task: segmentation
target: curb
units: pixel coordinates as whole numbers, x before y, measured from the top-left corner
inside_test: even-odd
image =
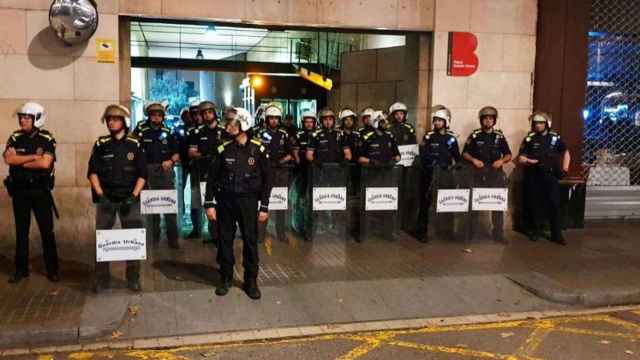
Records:
[[[557,317],[570,316],[593,315],[603,313],[637,310],[638,306],[617,306],[594,309],[559,311],[535,311],[505,314],[501,313],[495,314],[451,317],[380,321],[339,324],[330,324],[311,326],[236,331],[220,333],[203,334],[137,339],[127,339],[68,345],[9,349],[0,352],[0,356],[12,356],[72,352],[129,349],[139,350],[148,349],[161,349],[192,346],[226,345],[244,343],[251,343],[274,340],[284,340],[308,337],[318,337],[350,333],[357,333],[400,330],[457,325],[478,324],[534,320]]]
[[[578,305],[588,307],[610,306],[636,304],[640,303],[640,289],[636,287],[630,287],[590,290],[586,291],[567,288],[555,280],[543,274],[536,272],[527,272],[529,273],[509,274],[505,275],[506,278],[512,281],[526,290],[545,300],[568,305]]]

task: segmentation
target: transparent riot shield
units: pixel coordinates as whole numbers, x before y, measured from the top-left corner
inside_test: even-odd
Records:
[[[381,238],[389,240],[396,240],[399,235],[399,191],[403,168],[398,166],[390,167],[361,167],[360,215],[359,220],[359,232],[357,238],[358,241],[364,241],[374,238]]]
[[[416,226],[418,218],[418,213],[416,210],[420,205],[420,197],[424,190],[420,180],[422,175],[421,169],[414,165],[412,166],[402,168],[402,176],[400,186],[400,198],[399,202],[400,206],[400,218],[402,230],[410,234],[414,234],[416,231]]]
[[[429,240],[434,239],[448,241],[467,241],[470,237],[468,232],[470,228],[469,221],[472,179],[469,167],[452,167],[446,168],[436,167],[426,172],[425,181],[428,190],[425,195],[429,210],[421,212],[419,220],[426,229]]]
[[[345,164],[330,164],[314,165],[309,167],[308,174],[309,185],[307,196],[309,200],[307,204],[305,230],[305,241],[315,241],[320,238],[328,237],[332,240],[347,240],[351,214],[347,198],[349,179],[349,166]]]
[[[486,167],[479,169],[469,165],[466,172],[470,174],[471,184],[471,212],[468,217],[467,239],[472,240],[486,240],[490,239],[500,242],[504,242],[504,213],[508,211],[509,203],[509,195],[508,186],[505,173],[501,168],[497,170],[491,167]]]
[[[265,223],[259,223],[258,228],[258,238],[261,242],[265,240],[268,234],[273,239],[277,239],[282,242],[288,242],[288,233],[290,226],[290,212],[291,208],[289,192],[290,192],[292,183],[292,167],[272,167],[272,174],[273,178],[271,195],[269,203],[269,220]]]

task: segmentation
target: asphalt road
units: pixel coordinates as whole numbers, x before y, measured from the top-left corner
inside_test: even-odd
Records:
[[[201,360],[212,359],[363,359],[527,359],[598,360],[633,359],[640,358],[640,308],[636,310],[591,315],[473,324],[412,329],[297,338],[260,342],[238,343],[156,350],[125,350],[47,354],[36,356],[11,357],[7,359],[36,359],[40,360],[57,359],[86,360],[119,359],[197,359]]]

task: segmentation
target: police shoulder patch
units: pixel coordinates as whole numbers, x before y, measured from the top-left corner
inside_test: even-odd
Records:
[[[162,130],[163,131],[169,133],[171,133],[171,130],[168,128],[167,127],[163,127]]]
[[[447,134],[455,138],[457,138],[457,134],[454,132],[450,130],[447,130],[446,133]]]
[[[370,132],[365,133],[363,136],[364,140],[366,140],[370,137],[372,136],[373,132],[370,131]]]
[[[283,130],[285,129],[278,128],[278,131],[286,135],[288,135],[287,131]]]
[[[127,140],[136,144],[139,144],[139,140],[135,137],[130,135],[126,137]]]
[[[258,139],[254,139],[256,138],[252,139],[251,138],[250,142],[258,146],[262,146],[262,142]]]
[[[403,123],[403,125],[407,128],[413,133],[415,131],[412,125],[411,124]]]

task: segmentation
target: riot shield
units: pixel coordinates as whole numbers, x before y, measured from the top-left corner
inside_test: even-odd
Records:
[[[359,232],[357,238],[359,242],[373,238],[381,238],[389,240],[396,240],[399,235],[399,189],[403,170],[401,166],[387,167],[376,167],[362,166],[361,171],[360,212],[359,223]]]
[[[420,168],[414,165],[409,167],[402,167],[402,176],[400,186],[400,218],[402,230],[410,234],[414,234],[416,231],[416,225],[418,218],[418,213],[416,210],[420,206],[419,201],[421,194],[424,190],[420,181],[422,172]]]
[[[290,214],[291,206],[289,193],[291,189],[292,177],[292,167],[272,167],[273,185],[269,202],[269,220],[265,223],[259,223],[258,228],[258,240],[263,243],[268,233],[273,238],[283,242],[288,241],[287,233],[290,227]]]
[[[470,239],[469,232],[470,203],[472,180],[472,175],[468,167],[451,167],[447,168],[435,167],[427,175],[425,181],[429,190],[425,195],[429,206],[428,215],[419,219],[427,228],[429,239],[436,239],[448,241],[466,241]]]
[[[469,217],[467,233],[469,240],[490,239],[500,242],[504,242],[504,213],[508,210],[509,202],[508,186],[505,173],[501,168],[497,170],[491,167],[486,167],[479,169],[472,166],[468,166],[468,171],[472,180],[471,195],[471,212]]]
[[[305,236],[305,241],[314,241],[319,238],[328,237],[339,240],[347,240],[351,214],[347,199],[350,166],[344,164],[326,163],[327,164],[309,166],[308,173],[309,184],[307,196],[309,200],[306,211]]]

